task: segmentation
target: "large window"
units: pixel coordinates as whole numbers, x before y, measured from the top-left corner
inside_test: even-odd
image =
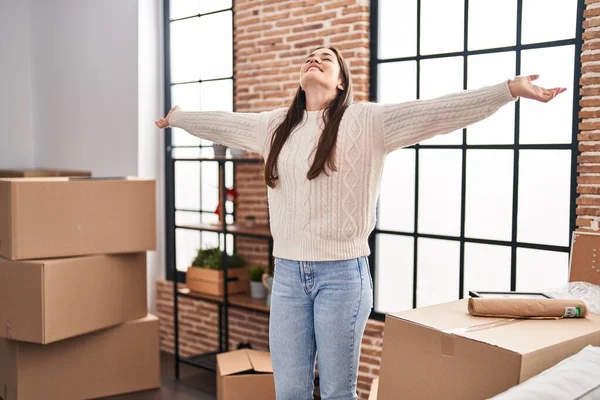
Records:
[[[233,95],[233,20],[231,0],[192,1],[188,0],[165,0],[166,76],[166,103],[168,107],[179,105],[183,110],[222,111],[232,111],[234,107]],[[166,209],[175,209],[175,216],[167,215],[167,231],[169,236],[174,226],[219,222],[216,212],[219,197],[218,178],[218,163],[199,162],[194,159],[213,156],[212,143],[195,137],[180,129],[174,128],[166,139],[166,174],[167,190],[174,194],[175,204]],[[218,233],[178,228],[174,230],[175,237],[167,237],[169,251],[174,252],[178,271],[184,272],[190,264],[198,248],[220,245]],[[233,183],[233,171],[229,167],[226,174],[226,186],[231,187]],[[232,248],[233,238],[228,237],[228,249]],[[174,198],[168,194],[167,199]],[[167,270],[170,275],[170,269],[168,265]]]
[[[568,91],[547,104],[524,100],[504,107],[490,118],[466,129],[433,138],[390,154],[386,162],[378,211],[378,223],[372,242],[375,265],[376,313],[396,311],[463,298],[471,290],[544,290],[567,282],[570,238],[575,222],[578,80],[580,71],[582,0],[372,0],[371,71],[371,98],[386,103],[430,98],[457,91],[491,85],[518,75],[541,74],[540,85],[568,87]]]

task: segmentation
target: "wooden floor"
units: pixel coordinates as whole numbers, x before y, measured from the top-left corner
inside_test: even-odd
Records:
[[[216,378],[214,372],[201,369],[184,364],[180,364],[180,381],[174,379],[174,356],[167,353],[161,353],[161,370],[162,386],[160,389],[104,398],[112,400],[216,400]]]

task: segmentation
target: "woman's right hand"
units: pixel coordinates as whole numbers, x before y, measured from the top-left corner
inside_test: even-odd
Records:
[[[178,110],[180,110],[180,106],[173,106],[169,111],[165,118],[162,118],[156,121],[155,122],[156,126],[162,129],[168,128],[170,125],[170,118],[172,114],[173,113]]]

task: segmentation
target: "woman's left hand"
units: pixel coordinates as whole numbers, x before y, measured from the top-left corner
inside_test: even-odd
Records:
[[[539,78],[539,75],[530,75],[528,76],[519,76],[509,82],[509,88],[513,97],[519,97],[531,99],[543,102],[545,103],[551,100],[559,94],[567,90],[564,88],[554,88],[548,89],[537,86],[531,82]]]

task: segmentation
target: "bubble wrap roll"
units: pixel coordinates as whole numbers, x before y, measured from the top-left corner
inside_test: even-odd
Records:
[[[581,318],[586,317],[588,313],[588,309],[585,301],[579,300],[543,299],[518,299],[496,298],[470,298],[468,302],[468,311],[472,316],[493,317],[520,318],[555,319],[558,318]]]

